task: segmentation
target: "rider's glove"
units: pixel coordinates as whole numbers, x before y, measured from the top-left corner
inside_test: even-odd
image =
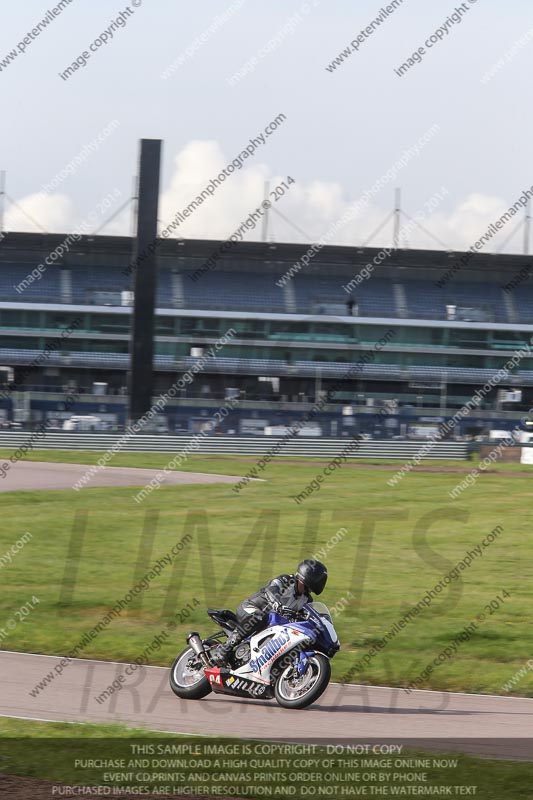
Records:
[[[294,617],[295,613],[294,609],[291,608],[286,606],[281,606],[281,608],[280,612],[282,616],[289,618]]]
[[[282,616],[287,617],[291,617],[295,616],[295,610],[276,601],[272,605],[271,607],[274,612]]]

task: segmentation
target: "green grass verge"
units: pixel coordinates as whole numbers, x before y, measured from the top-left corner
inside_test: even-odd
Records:
[[[235,494],[231,484],[160,487],[139,506],[131,499],[138,489],[87,488],[81,491],[21,492],[0,494],[0,558],[26,530],[33,538],[0,572],[3,588],[0,602],[1,648],[64,655],[133,586],[134,581],[187,534],[193,538],[170,566],[83,650],[84,657],[130,661],[138,657],[172,618],[179,624],[175,633],[149,659],[152,664],[168,665],[192,628],[208,634],[214,628],[204,613],[205,606],[233,607],[276,573],[292,570],[300,558],[324,550],[331,578],[322,599],[338,611],[334,619],[343,648],[333,661],[333,681],[349,674],[352,682],[405,686],[481,613],[487,616],[477,631],[420,684],[422,688],[497,693],[514,677],[513,694],[533,697],[533,671],[526,666],[531,657],[531,607],[533,592],[533,541],[530,528],[531,478],[497,467],[499,474],[483,475],[455,501],[447,494],[463,476],[451,474],[411,472],[394,488],[386,484],[393,471],[344,466],[326,478],[320,489],[299,505],[292,499],[323,470],[326,460],[285,461],[280,456],[259,474],[266,482],[250,484]],[[417,603],[460,559],[498,525],[504,529],[500,537],[421,613],[361,668],[355,667],[409,607]],[[182,467],[186,470],[242,475],[255,463],[252,458],[192,456]],[[169,462],[170,454],[120,454],[112,460],[111,465],[161,468]],[[32,451],[29,459],[94,464],[102,453]],[[86,526],[80,557],[72,557],[73,531]],[[25,619],[15,617],[34,595],[41,601]],[[512,595],[495,610],[484,607],[505,589]],[[474,463],[444,461],[443,467],[469,471]],[[332,546],[332,538],[342,527],[347,532]],[[198,601],[191,612],[186,605]]]
[[[223,789],[228,786],[239,796],[257,798],[266,796],[299,798],[356,796],[355,788],[360,795],[372,796],[371,786],[388,790],[385,796],[392,797],[394,787],[419,788],[418,796],[430,796],[421,792],[424,788],[439,787],[441,792],[432,796],[446,796],[445,787],[451,787],[451,796],[471,795],[480,800],[515,800],[532,798],[533,764],[527,762],[481,759],[455,753],[442,755],[404,748],[400,753],[385,755],[317,750],[312,754],[265,751],[269,744],[232,739],[195,738],[137,730],[117,725],[73,725],[0,719],[1,764],[0,771],[9,775],[36,777],[69,785],[92,786],[135,786],[150,789],[168,787],[174,792],[179,785],[207,789],[214,786],[215,794],[226,796]],[[124,766],[87,766],[88,761],[122,759]],[[111,777],[105,773],[132,774],[133,778]],[[411,760],[422,761],[430,766],[410,766]],[[469,787],[470,791],[457,792],[454,787]],[[172,747],[181,748],[181,753],[172,753]]]

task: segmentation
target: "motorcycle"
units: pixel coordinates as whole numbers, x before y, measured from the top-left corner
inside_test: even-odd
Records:
[[[207,609],[208,616],[221,626],[222,630],[202,640],[197,632],[191,632],[186,639],[188,646],[174,661],[170,670],[170,687],[179,698],[200,699],[212,692],[248,698],[275,699],[281,707],[296,709],[305,708],[318,699],[326,689],[331,675],[330,660],[341,647],[327,606],[321,602],[306,603],[299,613],[286,608],[270,613],[267,628],[249,636],[234,648],[227,666],[215,666],[209,655],[237,626],[237,617],[229,610]]]

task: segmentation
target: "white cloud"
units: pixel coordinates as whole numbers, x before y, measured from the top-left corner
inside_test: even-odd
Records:
[[[49,195],[42,193],[36,193],[27,196],[16,202],[19,207],[10,204],[5,215],[5,230],[10,231],[19,231],[40,232],[41,228],[49,232],[65,232],[72,224],[72,203],[69,197],[64,194]],[[33,224],[32,219],[38,224]]]
[[[252,159],[244,160],[242,169],[236,169],[171,235],[187,238],[225,239],[231,235],[261,203],[264,197],[265,181],[269,181],[271,191],[287,179],[288,175],[273,175],[268,165],[262,161],[260,148]],[[274,203],[269,216],[269,237],[279,242],[298,242],[317,241],[327,230],[358,199],[357,195],[348,196],[346,190],[340,183],[316,180],[303,182],[296,179],[280,200]],[[215,140],[192,140],[175,157],[171,178],[161,196],[159,213],[160,229],[174,219],[176,212],[184,210],[230,161]],[[466,250],[485,232],[489,224],[499,218],[513,201],[473,192],[450,211],[443,212],[440,203],[434,212],[425,215],[421,223],[451,250]],[[37,193],[21,199],[18,203],[47,230],[54,232],[68,232],[81,222],[74,213],[72,201],[65,194],[47,195]],[[368,205],[356,219],[339,230],[332,244],[359,245],[365,243],[391,212],[393,186],[385,186],[372,204]],[[404,247],[439,249],[437,242],[417,227],[401,240]],[[107,235],[130,235],[132,210],[128,208],[102,230]],[[19,211],[11,205],[6,215],[6,230],[39,230]],[[375,247],[392,245],[393,225],[392,220],[368,243]],[[486,251],[494,251],[520,221],[523,214],[514,217],[497,236],[492,239]],[[520,231],[505,247],[505,252],[521,252],[523,235]],[[261,221],[255,228],[246,231],[245,240],[261,240]],[[405,209],[412,216],[424,208],[423,200],[419,209]],[[304,233],[299,232],[285,220],[289,220]],[[368,187],[360,187],[361,195]]]
[[[246,162],[242,169],[231,174],[211,197],[195,209],[174,235],[186,238],[209,238],[216,239],[229,237],[263,200],[265,180],[269,180],[271,190],[288,178],[284,175],[273,176],[267,165],[261,162],[259,150],[254,163]],[[347,197],[346,189],[340,183],[314,180],[306,183],[297,180],[279,201],[275,203],[269,218],[269,236],[281,242],[316,241],[359,197]],[[169,186],[161,198],[160,218],[167,225],[177,212],[184,209],[229,162],[217,142],[196,140],[189,143],[174,159],[175,169]],[[508,204],[500,198],[473,193],[448,212],[442,212],[439,207],[422,220],[423,226],[450,249],[468,249],[507,208]],[[358,218],[341,229],[332,243],[346,245],[362,245],[392,211],[386,202],[393,197],[391,187],[385,187],[374,203],[369,205]],[[414,229],[402,244],[409,247],[439,249],[437,241],[420,229]],[[374,246],[383,246],[393,243],[393,221],[368,243]],[[490,243],[489,251],[497,247],[510,232],[510,224]],[[506,247],[506,252],[521,252],[521,238],[518,234]],[[261,240],[261,228],[260,224],[246,233],[245,240]],[[306,238],[276,213],[276,210],[306,233]],[[418,209],[409,209],[413,217]],[[518,215],[512,223],[519,221]]]

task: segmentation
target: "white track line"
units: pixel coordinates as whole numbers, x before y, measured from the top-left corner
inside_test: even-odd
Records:
[[[48,722],[46,723],[77,724],[84,725],[89,723],[82,722],[78,722],[67,720],[62,720],[42,718],[14,715],[0,714],[0,718],[26,720],[33,721]]]
[[[64,720],[41,718],[25,716],[0,714],[0,718],[13,719],[17,719],[29,721],[35,721],[59,724],[88,725],[112,725],[116,724],[128,728],[136,727],[123,722],[115,720],[110,723],[105,723],[96,721],[92,722],[71,720]],[[146,728],[139,726],[138,730],[144,730],[148,732],[156,732],[171,735],[179,735],[187,737],[196,737],[221,739],[220,735],[215,734],[192,733],[185,731],[172,731],[157,729]]]
[[[34,656],[38,657],[58,659],[69,658],[70,661],[84,661],[92,663],[110,664],[129,665],[133,665],[135,662],[123,662],[113,661],[82,658],[70,658],[66,655],[52,655],[37,653],[4,650],[0,650],[0,654],[5,653],[20,655]],[[151,669],[169,669],[169,667],[164,667],[157,665],[138,665],[140,666],[147,667]]]

